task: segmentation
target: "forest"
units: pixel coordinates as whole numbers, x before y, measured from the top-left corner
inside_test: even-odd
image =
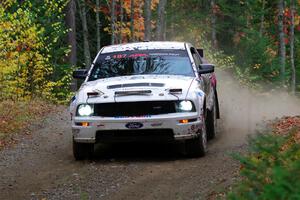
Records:
[[[300,91],[300,70],[299,66],[300,48],[300,31],[299,0],[279,0],[275,1],[261,0],[257,1],[235,0],[138,0],[60,0],[56,1],[48,0],[5,0],[0,3],[0,79],[1,84],[0,93],[0,99],[26,100],[38,97],[62,104],[70,99],[73,84],[71,73],[76,68],[89,68],[93,59],[102,46],[127,42],[155,40],[174,40],[191,42],[198,47],[204,48],[207,59],[218,67],[231,69],[241,82],[263,89],[280,88],[287,90],[295,94]]]
[[[0,158],[5,147],[16,145],[21,140],[15,139],[18,134],[28,138],[31,134],[28,128],[33,123],[39,124],[46,117],[50,118],[50,125],[45,125],[44,133],[32,134],[32,138],[38,138],[42,145],[29,146],[31,158],[38,160],[33,164],[21,160],[27,158],[23,153],[23,149],[18,151],[20,165],[25,172],[14,177],[24,176],[38,185],[40,180],[55,177],[62,182],[67,180],[65,170],[73,168],[77,171],[78,167],[64,156],[70,142],[64,136],[69,132],[69,112],[66,107],[80,83],[73,79],[72,74],[75,69],[89,69],[94,58],[103,46],[130,42],[157,41],[185,41],[204,49],[205,58],[216,66],[217,74],[230,74],[232,84],[228,89],[226,83],[220,85],[225,98],[221,99],[221,108],[226,111],[220,120],[230,128],[222,127],[221,135],[212,146],[216,146],[208,157],[211,160],[204,165],[201,159],[177,159],[155,160],[155,165],[144,158],[140,164],[135,157],[133,167],[129,164],[127,169],[124,160],[118,164],[113,157],[102,166],[102,161],[87,163],[79,167],[92,167],[88,171],[94,172],[96,168],[107,167],[104,171],[110,176],[136,169],[132,174],[142,173],[139,164],[152,166],[148,168],[157,173],[157,180],[151,176],[150,180],[155,181],[140,193],[145,196],[145,191],[158,191],[157,187],[162,184],[164,189],[175,190],[169,185],[171,179],[163,180],[164,174],[170,174],[173,166],[173,177],[183,175],[176,179],[190,186],[184,195],[192,195],[189,189],[207,182],[215,186],[216,177],[233,176],[229,171],[235,170],[239,172],[241,179],[234,179],[235,184],[214,195],[223,199],[300,199],[300,174],[300,116],[290,116],[299,111],[300,83],[300,0],[129,0],[0,0]],[[237,144],[230,138],[239,137],[257,127],[251,122],[263,123],[269,113],[271,118],[266,133],[253,137],[247,145],[247,155],[236,154],[232,156],[239,161],[237,170],[236,165],[223,150],[227,144],[239,153],[242,143]],[[35,173],[26,177],[29,168],[38,170],[43,169],[45,174],[59,167],[56,160],[67,162],[59,175],[51,174],[41,178]],[[24,191],[5,190],[5,186],[14,188],[7,183],[12,175],[0,179],[0,195],[20,195],[27,194],[27,184]],[[83,183],[84,199],[89,199],[87,191],[92,188],[96,191],[102,187],[93,187]],[[6,159],[0,159],[0,170],[4,168],[3,172],[11,173],[6,166]],[[76,187],[71,194],[66,193],[67,198],[72,199],[72,195],[79,191],[75,183]],[[157,162],[162,166],[167,163],[167,170],[161,172],[161,168],[156,166]],[[105,178],[103,171],[98,171],[101,177],[91,179],[95,181]],[[16,167],[19,159],[14,159],[9,166]],[[210,175],[209,181],[196,182]],[[108,179],[103,187],[116,180]],[[76,178],[81,174],[79,173],[69,172]],[[177,196],[176,199],[187,199],[187,196]],[[215,169],[219,174],[209,173]],[[227,183],[225,177],[220,184]],[[207,190],[207,185],[203,184],[203,190]],[[209,163],[218,163],[212,167]],[[197,171],[191,175],[193,168]],[[38,187],[31,191],[43,189]],[[48,116],[54,113],[57,117]],[[115,168],[120,164],[123,168]],[[222,171],[226,163],[226,171]],[[204,170],[198,169],[200,165]],[[195,181],[198,174],[200,178]]]

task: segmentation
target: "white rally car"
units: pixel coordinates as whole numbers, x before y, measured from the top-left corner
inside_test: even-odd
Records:
[[[128,142],[160,142],[183,141],[186,153],[193,156],[204,156],[207,150],[207,139],[212,139],[216,135],[217,118],[219,118],[219,109],[216,86],[216,78],[214,73],[214,65],[206,64],[203,58],[203,50],[194,48],[191,44],[182,42],[140,42],[102,47],[89,70],[76,70],[72,77],[85,80],[71,102],[70,108],[72,120],[73,146],[74,159],[83,159],[93,155],[95,143]]]

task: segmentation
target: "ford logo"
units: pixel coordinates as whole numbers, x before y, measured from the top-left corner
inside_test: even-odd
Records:
[[[128,129],[138,129],[143,127],[143,124],[139,122],[130,122],[125,125]]]

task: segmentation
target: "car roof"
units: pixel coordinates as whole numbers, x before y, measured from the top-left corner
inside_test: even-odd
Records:
[[[102,48],[101,54],[106,53],[118,52],[123,51],[143,50],[147,50],[166,49],[181,50],[185,50],[185,42],[181,42],[165,41],[154,41],[152,42],[144,42],[126,43],[122,44],[114,45],[107,46]]]

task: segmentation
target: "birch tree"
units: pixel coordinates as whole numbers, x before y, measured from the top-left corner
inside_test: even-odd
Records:
[[[130,39],[131,42],[135,40],[134,37],[134,0],[129,1],[131,2],[130,5],[130,30],[131,34]]]
[[[99,10],[100,12],[100,0],[96,0],[96,25],[97,28],[96,29],[97,45],[97,53],[100,50],[101,46],[101,37],[100,33],[101,25],[100,18],[99,14],[100,16]]]
[[[295,31],[295,10],[296,12],[295,5],[295,0],[291,0],[290,4],[291,16],[290,34],[290,58],[292,74],[291,81],[291,85],[292,93],[295,94],[296,90],[296,72],[294,56],[294,47],[295,39],[294,35]]]
[[[217,47],[217,43],[216,28],[216,5],[215,0],[211,0],[210,2],[211,6],[211,33],[212,47],[215,48]]]
[[[164,35],[165,15],[165,9],[167,1],[168,0],[160,0],[158,5],[158,9],[157,11],[158,15],[156,31],[156,38],[159,42],[159,40],[163,40]]]
[[[116,40],[115,33],[115,20],[116,22],[115,15],[115,0],[112,0],[111,5],[111,44],[115,44],[115,38]]]
[[[266,4],[265,0],[262,0],[262,12],[260,22],[260,32],[259,30],[260,37],[262,37],[264,30],[264,25],[265,11],[265,4]]]
[[[285,78],[285,74],[286,50],[284,38],[284,27],[283,22],[284,4],[284,0],[278,0],[278,24],[279,42],[279,49],[280,67],[280,72],[281,80],[284,84]]]
[[[91,61],[90,50],[88,36],[88,31],[86,15],[86,6],[83,0],[77,0],[79,9],[79,13],[80,13],[81,20],[83,32],[83,43],[84,51],[85,67],[88,68],[91,66]]]
[[[67,36],[68,43],[71,48],[69,49],[71,50],[68,56],[68,58],[70,65],[75,66],[76,64],[77,53],[76,48],[76,20],[75,16],[76,10],[76,5],[75,0],[70,0],[67,6],[66,21],[66,27],[70,29]]]
[[[119,43],[122,43],[123,41],[123,36],[122,32],[123,34],[124,22],[124,7],[123,9],[124,4],[123,0],[120,0],[120,23],[119,38]]]
[[[151,39],[151,0],[145,0],[145,5],[143,6],[145,6],[144,10],[145,14],[144,21],[145,32],[145,36],[144,39],[148,41],[152,40]]]

